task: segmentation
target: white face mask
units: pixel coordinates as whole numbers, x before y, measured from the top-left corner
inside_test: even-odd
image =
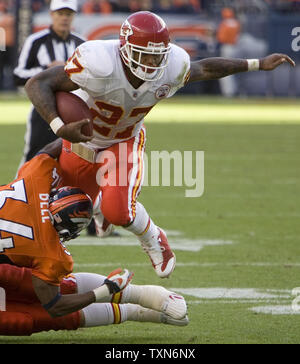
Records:
[[[161,78],[163,74],[164,70],[167,66],[168,62],[168,58],[171,48],[170,46],[166,47],[163,43],[157,44],[151,44],[147,47],[137,46],[128,42],[120,49],[121,55],[125,63],[130,69],[133,74],[137,77],[145,81],[155,81]],[[145,54],[149,55],[160,56],[161,58],[159,64],[155,66],[151,66],[141,63],[142,57]]]
[[[132,70],[130,71],[133,73],[139,78],[143,80],[152,81],[159,80],[157,79],[161,78],[163,72],[159,72],[162,74],[158,76],[157,78],[159,70],[155,70],[152,72],[148,73],[146,72],[144,67],[139,66]]]

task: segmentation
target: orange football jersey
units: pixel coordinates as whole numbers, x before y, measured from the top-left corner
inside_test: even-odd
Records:
[[[48,203],[49,193],[52,188],[57,186],[60,182],[60,167],[56,160],[45,154],[40,154],[35,157],[24,165],[19,171],[17,179],[7,185],[0,187],[0,254],[5,254],[16,266],[31,268],[34,275],[50,284],[58,285],[64,276],[72,272],[73,266],[73,260],[70,254],[66,248],[60,241],[57,233],[51,223],[48,211]]]

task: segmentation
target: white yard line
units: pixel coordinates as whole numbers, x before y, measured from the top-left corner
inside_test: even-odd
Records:
[[[228,299],[226,300],[218,300],[214,301],[206,299],[201,299],[203,300],[186,300],[187,304],[189,305],[210,304],[239,304],[273,304],[272,307],[277,307],[276,304],[288,303],[292,301],[287,299],[277,300],[269,300],[263,299],[265,300],[251,299],[246,299],[232,300]],[[255,311],[254,308],[258,308],[261,306],[256,306],[258,307],[253,307],[249,308],[250,310]]]
[[[291,308],[294,297],[291,289],[248,288],[235,288],[213,287],[204,288],[194,287],[190,288],[172,288],[170,289],[189,297],[187,303],[191,305],[202,304],[247,304],[258,306],[247,308],[247,309],[260,314],[300,314]],[[167,233],[170,245],[173,250],[181,250],[195,252],[199,251],[208,246],[218,246],[235,244],[240,239],[238,235],[234,241],[230,240],[197,238],[187,238],[183,232],[175,230],[169,230]],[[204,262],[199,262],[195,261],[185,262],[178,261],[176,265],[179,270],[182,267],[196,267],[200,268],[219,267],[260,267],[264,268],[269,267],[281,268],[292,267],[300,267],[300,262]],[[95,237],[90,237],[86,236],[80,237],[67,244],[73,246],[106,246],[110,247],[119,246],[140,246],[140,244],[133,235],[121,229],[121,237],[107,238],[102,239]],[[124,263],[116,262],[104,262],[102,263],[75,263],[74,267],[77,271],[92,268],[98,268],[122,266]],[[142,267],[149,267],[149,262],[138,263],[137,262],[127,263],[127,268]],[[296,213],[290,213],[288,217],[296,217],[300,216]],[[224,217],[242,216],[231,214]],[[251,217],[245,214],[243,217]],[[196,214],[192,216],[200,216]]]
[[[300,310],[294,310],[291,304],[287,305],[276,305],[260,306],[252,307],[248,309],[256,313],[263,314],[282,315],[298,315],[300,314]]]
[[[290,299],[291,295],[291,290],[273,290],[253,288],[235,288],[213,287],[207,288],[171,288],[176,292],[202,299],[211,300],[229,299],[238,302],[241,300],[271,300]]]

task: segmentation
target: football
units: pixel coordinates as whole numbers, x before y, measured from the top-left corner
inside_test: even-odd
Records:
[[[63,121],[66,124],[72,123],[86,118],[90,120],[90,122],[82,127],[81,133],[85,135],[90,137],[93,133],[93,128],[92,115],[90,110],[88,106],[81,98],[74,94],[67,92],[60,91],[56,93],[56,103],[57,111],[59,116]]]

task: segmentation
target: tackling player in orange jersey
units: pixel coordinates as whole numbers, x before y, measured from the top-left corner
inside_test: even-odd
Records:
[[[61,151],[61,140],[57,140],[48,146],[40,153],[22,167],[14,181],[0,188],[0,264],[7,263],[32,269],[32,282],[36,295],[49,314],[54,317],[61,316],[74,312],[92,303],[100,301],[111,293],[120,291],[127,285],[132,278],[132,274],[126,270],[124,274],[120,276],[121,270],[114,271],[100,288],[81,295],[60,295],[59,286],[64,276],[72,272],[73,268],[73,259],[61,241],[76,237],[80,231],[89,224],[92,216],[92,204],[90,198],[78,188],[64,187],[52,190],[61,183],[60,168],[54,157],[58,157]],[[74,217],[75,212],[85,216]],[[52,195],[49,203],[49,194]]]
[[[185,305],[184,299],[180,296],[170,292],[161,287],[155,286],[140,286],[128,285],[121,294],[112,295],[107,303],[96,303],[86,307],[79,311],[60,317],[52,318],[42,306],[39,301],[32,286],[32,270],[5,264],[0,265],[0,335],[11,336],[27,336],[37,332],[53,330],[75,330],[80,327],[91,327],[122,323],[126,321],[131,321],[161,323],[179,326],[186,326],[189,322],[187,316],[176,320],[164,312],[171,310],[161,305],[155,305],[156,310],[147,308],[151,305],[150,300],[146,301],[139,292],[150,289],[156,296],[160,297],[161,302],[166,303],[166,296],[171,294],[176,297],[177,304]],[[91,273],[76,273],[63,278],[60,284],[61,294],[66,295],[83,293],[102,285],[107,277]],[[174,304],[173,306],[173,317],[174,315]]]
[[[287,61],[294,67],[294,61],[285,54],[273,54],[261,59],[252,59],[206,58],[193,63],[185,50],[171,43],[168,28],[162,18],[148,11],[142,11],[130,15],[121,26],[119,40],[96,40],[86,42],[79,46],[64,67],[57,67],[40,73],[29,80],[25,86],[28,96],[38,111],[56,134],[65,140],[60,162],[64,179],[69,184],[74,184],[90,195],[94,203],[95,221],[98,231],[103,230],[105,219],[111,224],[121,226],[136,235],[151,261],[157,275],[162,278],[169,277],[175,268],[175,255],[171,249],[165,232],[153,222],[143,205],[137,199],[141,189],[143,177],[143,158],[146,136],[144,124],[144,118],[159,101],[172,96],[182,87],[192,82],[222,78],[239,72],[272,70]],[[55,91],[74,91],[88,103],[92,113],[94,129],[92,138],[80,133],[84,120],[67,125],[59,118],[56,108]],[[116,183],[106,183],[108,171],[115,177]],[[97,173],[108,156],[107,170],[102,169],[103,173]]]
[[[19,296],[9,306],[13,312],[25,312],[16,307],[25,300],[34,301],[31,307],[38,315],[42,321],[52,318],[69,315],[85,308],[86,312],[85,318],[95,316],[95,309],[92,304],[96,302],[110,302],[114,294],[121,301],[121,293],[131,281],[133,274],[127,270],[121,275],[121,269],[114,270],[108,277],[102,277],[91,284],[83,284],[86,288],[77,293],[65,294],[60,289],[65,276],[71,273],[73,268],[73,259],[62,242],[78,236],[79,232],[89,224],[92,214],[92,204],[90,198],[79,189],[75,187],[63,187],[57,188],[62,182],[60,176],[60,167],[55,159],[61,152],[61,140],[57,140],[44,148],[45,149],[22,167],[16,179],[12,182],[0,188],[0,286],[6,291],[0,290],[2,295],[10,294]],[[161,287],[149,286],[137,286],[131,285],[125,294],[127,302],[137,303],[143,306],[163,313],[172,319],[181,320],[186,320],[186,305],[183,297],[174,294]],[[2,323],[7,322],[9,327],[13,314],[6,315],[1,312]],[[9,265],[30,268],[30,272],[23,270],[19,271]],[[78,323],[78,314],[70,315],[70,320]],[[52,322],[54,326],[60,322],[67,322],[63,319]],[[112,307],[118,314],[118,307]],[[13,321],[18,325],[19,320]],[[27,312],[32,309],[26,308]]]
[[[19,172],[16,180],[5,186],[0,187],[0,229],[1,233],[0,244],[0,261],[11,261],[14,265],[24,266],[32,268],[34,275],[47,282],[54,285],[58,285],[63,277],[72,271],[73,267],[73,261],[70,254],[60,242],[59,237],[51,222],[48,210],[48,203],[50,190],[54,188],[60,181],[60,168],[56,160],[46,154],[40,154],[24,165]]]

